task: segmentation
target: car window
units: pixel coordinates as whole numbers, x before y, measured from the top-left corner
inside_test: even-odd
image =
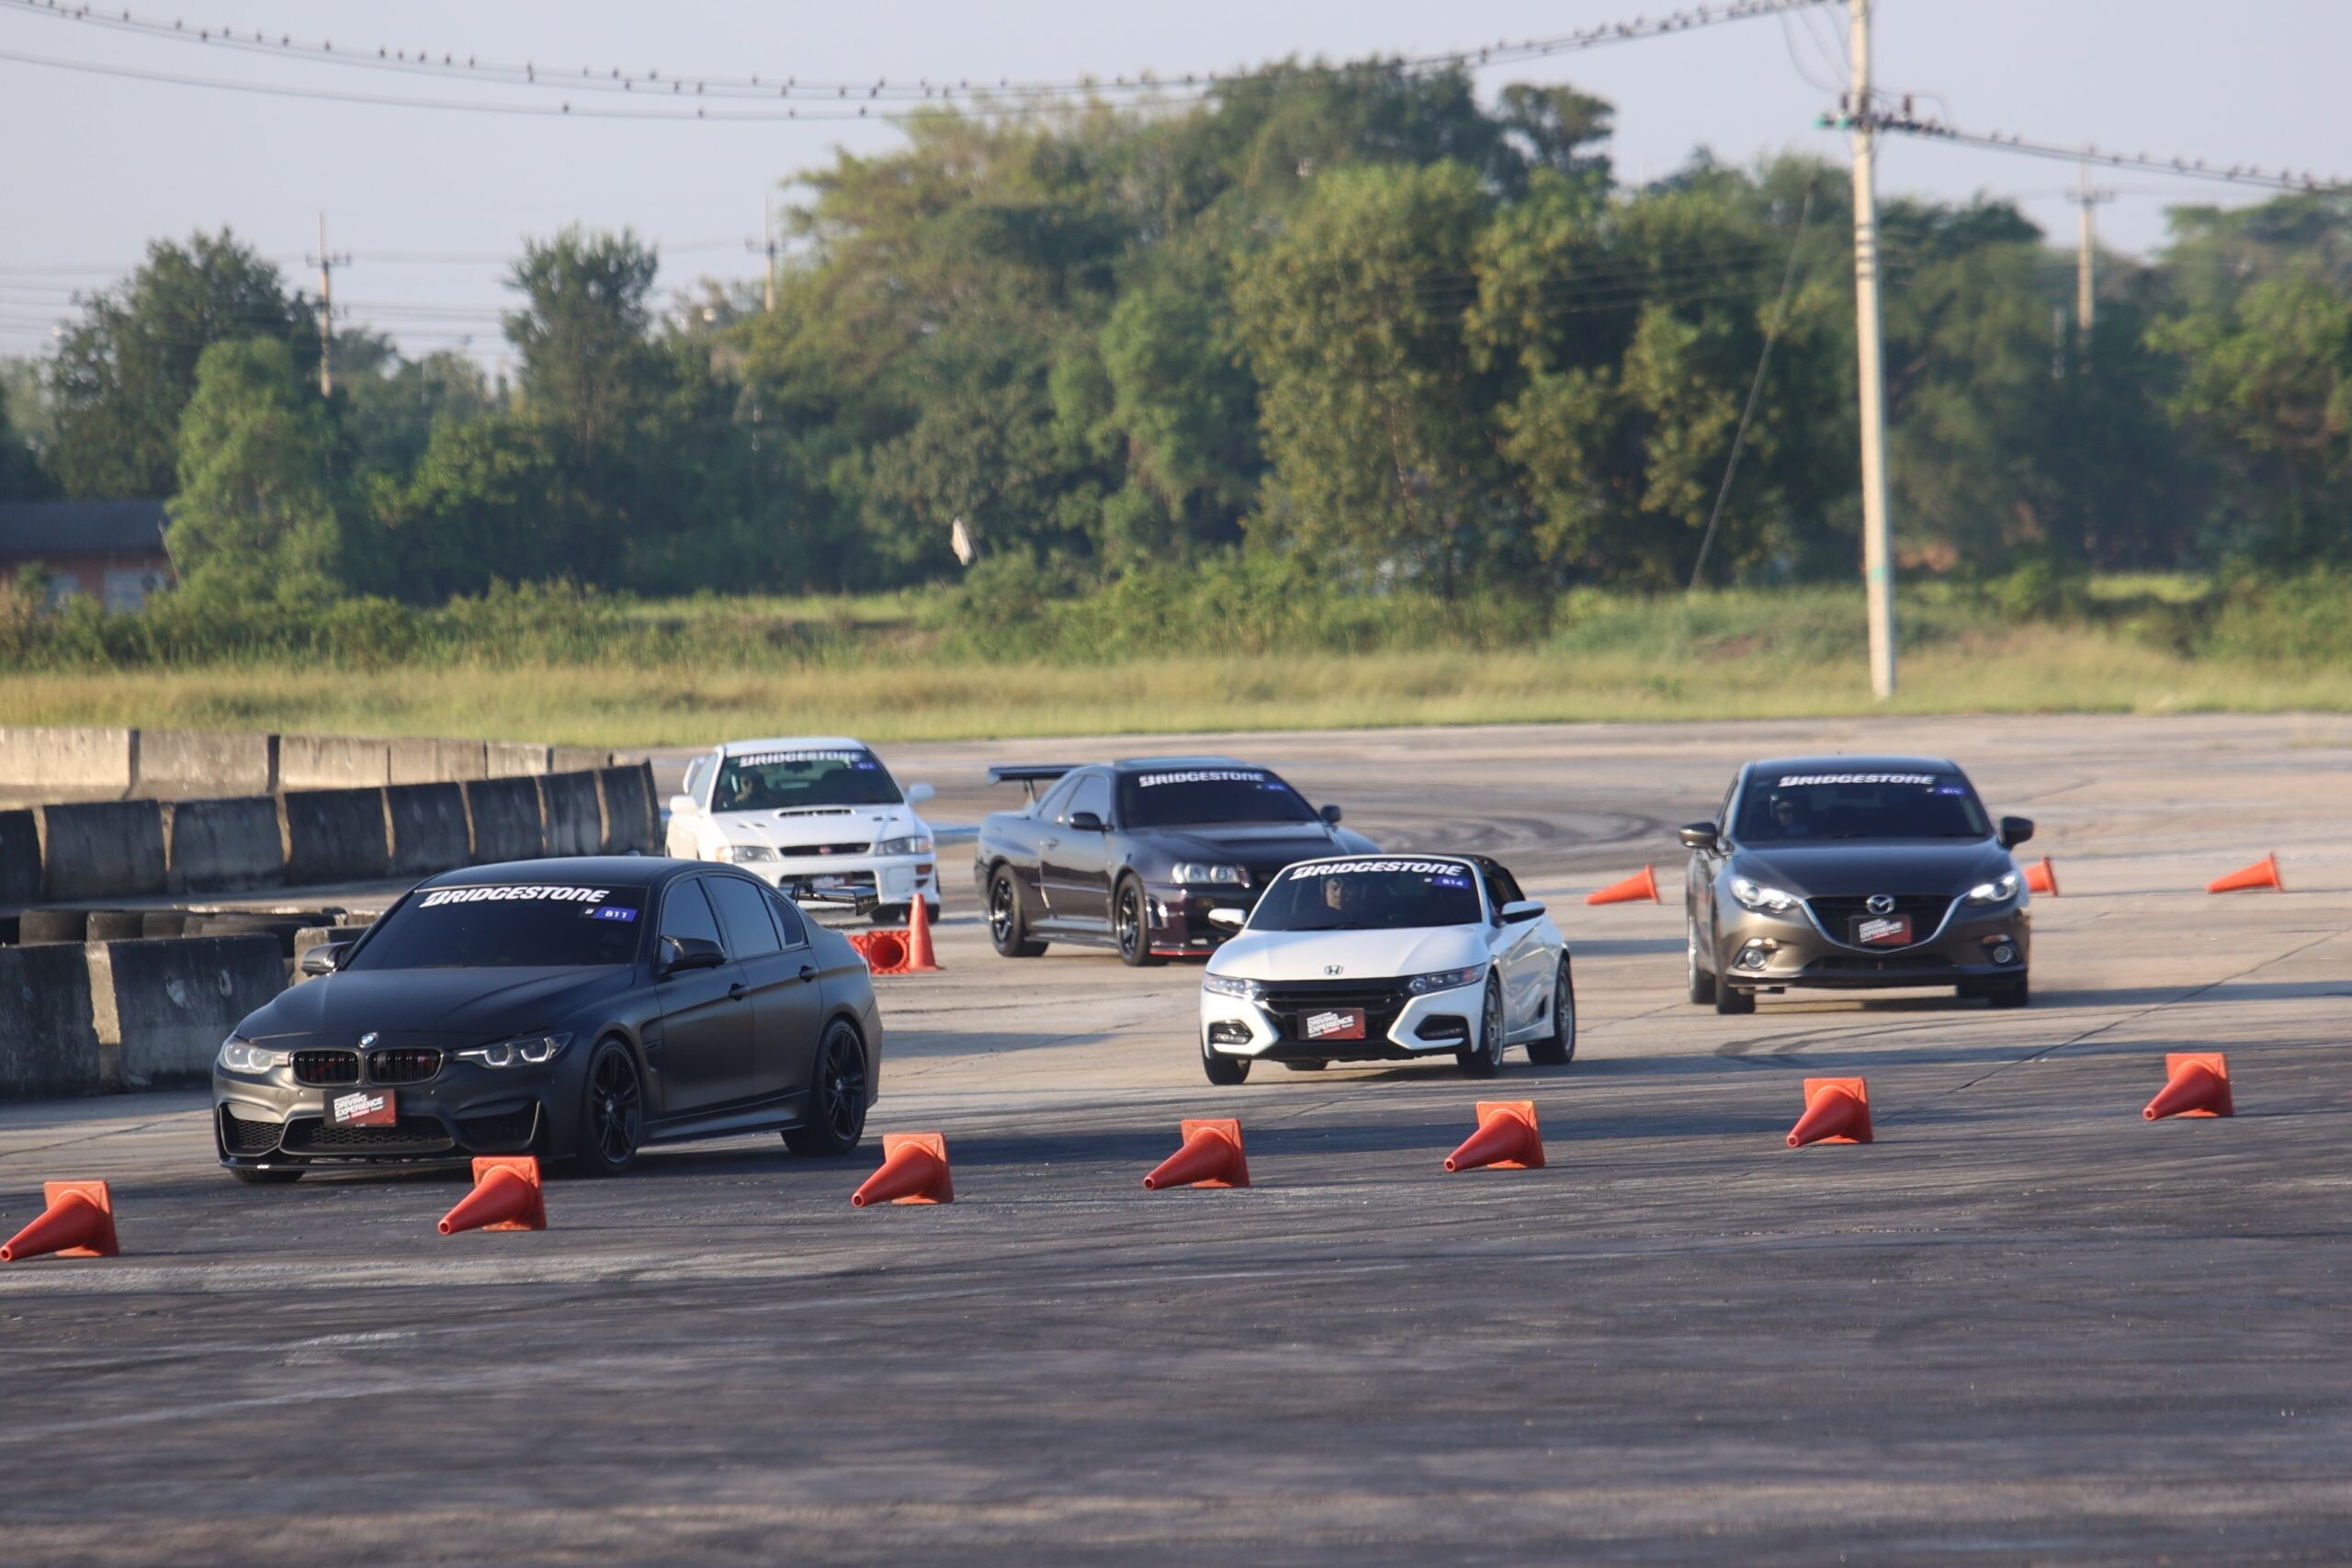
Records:
[[[662,938],[698,938],[726,946],[707,899],[701,890],[701,878],[690,878],[672,884],[663,899],[660,930]]]
[[[808,941],[805,918],[797,906],[779,893],[771,891],[768,895],[771,914],[775,920],[786,947],[795,947],[805,944]]]
[[[705,878],[703,885],[717,908],[726,932],[726,949],[734,958],[746,959],[778,953],[782,945],[767,908],[768,902],[761,887],[740,876],[723,875]]]
[[[373,926],[341,967],[346,971],[463,967],[580,967],[634,963],[639,944],[644,888],[543,884],[481,884],[419,889]]]
[[[729,757],[721,761],[714,788],[712,808],[717,811],[772,810],[820,807],[901,804],[902,795],[877,758],[863,747],[777,750]]]
[[[1110,820],[1110,787],[1107,780],[1099,774],[1090,774],[1081,779],[1066,813],[1057,819],[1065,824],[1080,811],[1091,811],[1106,823]]]
[[[1510,873],[1497,863],[1483,863],[1481,869],[1485,875],[1489,901],[1493,907],[1493,913],[1498,919],[1504,906],[1524,900],[1525,896]]]
[[[1749,844],[1905,839],[1984,839],[1992,835],[1985,815],[1965,778],[1951,772],[1773,772],[1754,773],[1737,805],[1736,840]]]
[[[1478,924],[1484,922],[1471,867],[1457,862],[1383,857],[1347,862],[1326,862],[1291,867],[1272,885],[1249,920],[1250,930],[1295,931],[1391,930]]]
[[[1060,821],[1060,813],[1074,794],[1080,781],[1078,775],[1067,775],[1046,793],[1038,805],[1036,815],[1041,820]]]
[[[703,798],[703,787],[708,781],[713,764],[709,755],[706,754],[694,759],[689,764],[682,786],[682,793],[700,803]]]
[[[1228,766],[1176,769],[1124,773],[1119,780],[1120,824],[1128,829],[1182,825],[1308,822],[1317,820],[1317,813],[1286,783],[1264,769]]]

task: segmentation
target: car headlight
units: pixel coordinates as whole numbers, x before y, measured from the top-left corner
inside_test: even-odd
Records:
[[[1203,988],[1205,993],[1238,998],[1253,1001],[1261,999],[1264,994],[1264,988],[1261,983],[1251,980],[1209,974],[1203,980]]]
[[[1482,981],[1487,972],[1487,964],[1479,964],[1471,966],[1425,974],[1412,977],[1407,983],[1407,989],[1415,996],[1471,986]]]
[[[930,835],[914,835],[880,840],[874,845],[872,852],[878,856],[893,856],[931,854],[935,845]]]
[[[2021,886],[2020,876],[2015,873],[2009,873],[1994,881],[1979,885],[1972,888],[1965,896],[1966,902],[1973,905],[1988,906],[2005,903],[2017,897]]]
[[[571,1035],[567,1033],[516,1038],[484,1046],[461,1050],[456,1053],[458,1058],[492,1068],[505,1068],[519,1065],[545,1065],[559,1056],[569,1043]]]
[[[1736,877],[1731,880],[1730,888],[1735,899],[1750,910],[1781,914],[1792,910],[1801,901],[1797,896],[1784,890],[1762,886],[1746,877]]]
[[[740,864],[777,861],[778,856],[775,849],[764,844],[744,843],[729,843],[718,846],[714,858],[720,863]]]
[[[218,1070],[233,1073],[260,1074],[289,1065],[291,1052],[263,1047],[233,1035],[224,1041],[216,1064]]]
[[[1171,869],[1171,879],[1179,885],[1248,886],[1248,872],[1240,865],[1185,862],[1176,863]]]

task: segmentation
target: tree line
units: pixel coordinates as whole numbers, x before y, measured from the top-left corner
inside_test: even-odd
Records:
[[[40,376],[0,378],[0,495],[168,496],[184,594],[297,606],[368,594],[427,604],[503,582],[560,581],[639,592],[879,590],[956,577],[956,528],[1006,592],[1085,590],[1148,566],[1273,558],[1289,579],[1338,589],[1539,593],[1589,584],[1659,590],[1690,580],[1768,333],[1773,353],[1706,560],[1710,581],[1763,583],[1851,575],[1859,536],[1849,196],[1841,167],[1792,156],[1736,169],[1700,152],[1666,179],[1628,185],[1610,164],[1611,106],[1566,86],[1511,85],[1483,102],[1467,78],[1372,64],[1269,71],[1187,110],[916,119],[902,149],[808,171],[775,307],[715,285],[666,306],[654,299],[657,252],[632,234],[570,231],[524,245],[503,328],[520,368],[497,386],[458,355],[405,356],[371,332],[337,332],[334,396],[317,392],[318,329],[306,299],[229,232],[155,244],[132,276],[85,302]],[[2297,566],[2344,558],[2352,468],[2352,214],[2342,197],[2299,195],[2240,211],[2175,209],[2170,244],[2145,263],[2105,256],[2094,330],[2072,321],[2073,263],[2009,204],[1893,200],[1882,211],[1897,555],[1916,573]]]

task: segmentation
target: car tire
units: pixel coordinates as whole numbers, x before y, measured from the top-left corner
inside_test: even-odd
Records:
[[[1756,1005],[1755,992],[1719,982],[1714,988],[1713,1007],[1717,1015],[1736,1016],[1753,1014]]]
[[[1030,939],[1017,881],[1009,868],[1001,866],[992,874],[989,884],[989,923],[992,944],[1000,955],[1012,959],[1038,956],[1046,951],[1046,943]]]
[[[643,1079],[633,1053],[623,1041],[609,1038],[600,1042],[592,1054],[584,1079],[573,1166],[582,1174],[603,1177],[623,1174],[635,1161],[642,1136],[644,1111]]]
[[[1551,1011],[1553,1029],[1549,1037],[1530,1043],[1527,1048],[1531,1061],[1541,1066],[1560,1066],[1573,1061],[1576,1049],[1576,1007],[1570,959],[1564,953],[1556,972]]]
[[[803,1124],[782,1132],[783,1142],[796,1156],[832,1158],[854,1153],[862,1140],[867,1111],[867,1069],[865,1045],[855,1028],[845,1019],[836,1019],[825,1031],[815,1055],[807,1101],[809,1115]]]
[[[1247,1081],[1252,1064],[1250,1058],[1227,1055],[1211,1052],[1204,1042],[1202,1054],[1204,1071],[1209,1082],[1221,1087],[1238,1086]]]
[[[2017,980],[1986,987],[1985,994],[1991,1007],[1996,1009],[2012,1009],[2028,1007],[2030,1000],[2030,979],[2021,976]]]
[[[1506,1047],[1507,1021],[1499,979],[1489,974],[1482,1006],[1479,1048],[1454,1053],[1457,1068],[1463,1076],[1476,1079],[1491,1079],[1499,1074]]]
[[[1152,952],[1148,898],[1140,882],[1133,877],[1125,877],[1114,886],[1113,897],[1113,930],[1121,961],[1130,968],[1159,966],[1166,961]]]
[[[1702,967],[1699,963],[1699,932],[1695,919],[1687,921],[1686,958],[1687,997],[1690,1003],[1703,1006],[1712,1004],[1716,1000],[1717,980],[1712,972]]]
[[[233,1178],[241,1183],[256,1186],[285,1185],[299,1180],[303,1173],[297,1169],[272,1168],[266,1169],[243,1167],[230,1167],[230,1171]]]
[[[908,906],[877,904],[869,912],[867,918],[871,925],[879,928],[894,928],[907,924],[910,911]]]

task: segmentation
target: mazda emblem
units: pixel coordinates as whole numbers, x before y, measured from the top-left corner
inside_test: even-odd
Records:
[[[1343,965],[1336,964],[1326,964],[1323,973],[1328,976],[1337,976],[1343,974]]]
[[[1866,901],[1866,908],[1870,913],[1882,916],[1891,914],[1894,909],[1896,901],[1894,896],[1883,894],[1871,895]]]

